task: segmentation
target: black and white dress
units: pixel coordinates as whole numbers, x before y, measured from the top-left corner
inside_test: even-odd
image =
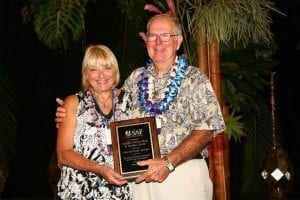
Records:
[[[122,92],[118,97],[115,90],[113,93],[113,109],[108,115],[104,115],[101,111],[90,91],[85,92],[80,92],[76,94],[79,99],[79,103],[77,111],[77,124],[74,136],[74,144],[73,146],[74,150],[87,158],[101,164],[107,165],[113,168],[113,163],[110,134],[109,129],[109,121],[127,119],[130,115],[130,108],[131,98],[129,94]],[[77,170],[67,166],[62,166],[60,179],[58,183],[58,191],[57,195],[62,199],[68,199],[85,200],[89,199],[100,200],[128,200],[132,199],[132,183],[129,183],[121,187],[109,184],[105,179],[97,174],[90,172]]]

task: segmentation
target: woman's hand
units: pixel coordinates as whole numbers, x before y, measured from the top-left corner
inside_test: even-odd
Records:
[[[127,183],[128,183],[128,181],[124,179],[121,175],[116,172],[111,168],[107,166],[103,165],[101,165],[100,172],[99,172],[102,177],[110,184],[115,184],[113,185],[121,186]]]

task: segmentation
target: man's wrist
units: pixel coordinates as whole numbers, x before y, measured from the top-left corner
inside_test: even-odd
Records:
[[[173,164],[167,157],[168,156],[164,156],[163,159],[166,165],[166,166],[170,173],[174,171],[175,170],[175,166]]]

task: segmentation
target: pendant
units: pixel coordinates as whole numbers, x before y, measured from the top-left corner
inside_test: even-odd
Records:
[[[153,99],[157,99],[158,95],[158,93],[159,92],[155,91],[151,94],[153,94]]]

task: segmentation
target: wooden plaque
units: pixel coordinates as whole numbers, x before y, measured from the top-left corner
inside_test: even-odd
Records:
[[[160,157],[160,153],[158,139],[155,117],[146,117],[144,118],[139,118],[127,120],[115,121],[110,123],[111,134],[112,138],[112,144],[114,163],[114,169],[123,176],[126,180],[132,180],[136,178],[139,174],[147,170],[147,166],[138,166],[136,162],[149,159],[158,158]]]

